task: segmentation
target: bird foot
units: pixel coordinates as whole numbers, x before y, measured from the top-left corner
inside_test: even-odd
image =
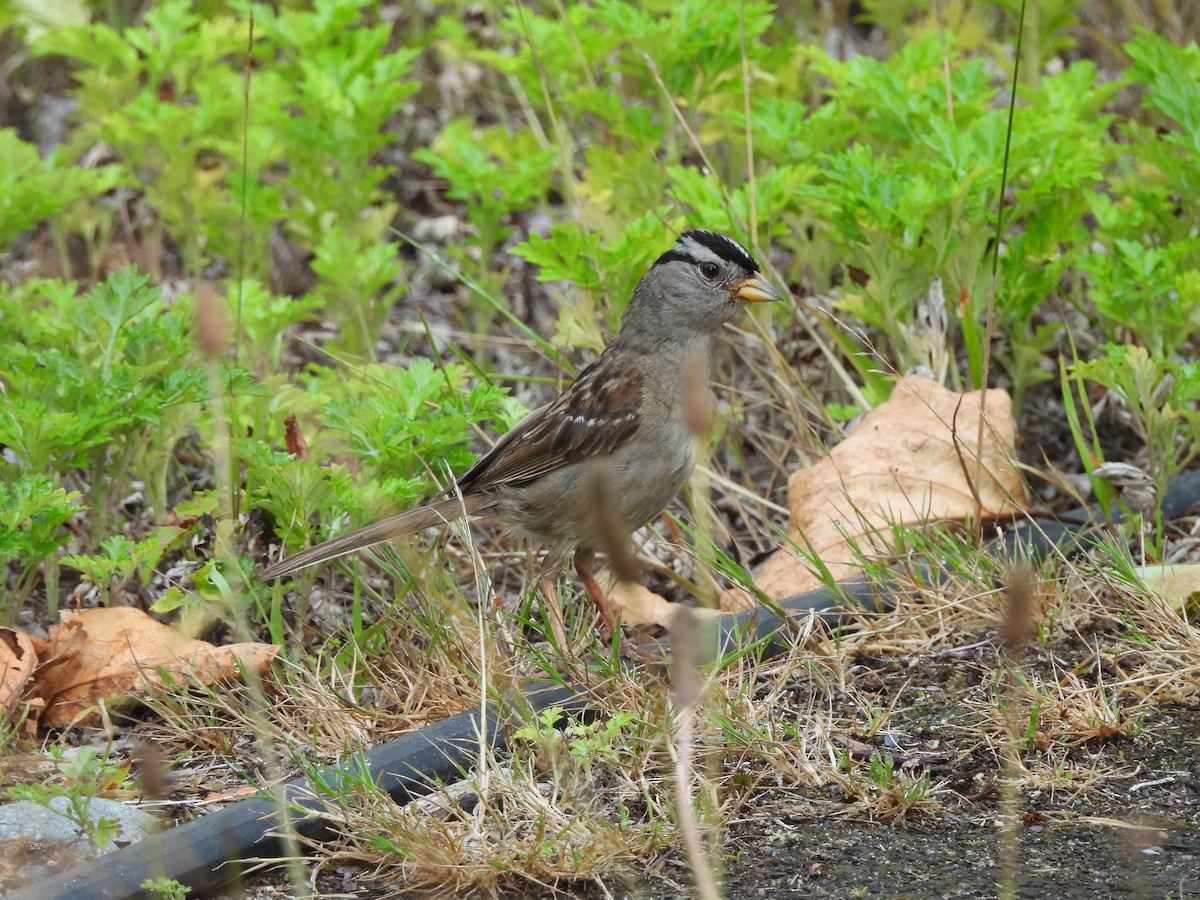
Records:
[[[614,635],[618,635],[620,653],[630,659],[643,664],[655,664],[663,662],[664,658],[660,650],[643,647],[635,643],[621,631],[619,610],[613,604],[594,577],[589,563],[581,561],[577,555],[576,560],[576,570],[585,590],[600,614],[602,621],[601,637],[604,642],[611,644]]]

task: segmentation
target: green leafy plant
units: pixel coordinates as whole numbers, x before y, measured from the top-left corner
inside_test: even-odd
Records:
[[[868,355],[840,323],[828,323],[831,336],[862,377],[872,400],[885,396],[888,380],[880,371],[879,354],[897,371],[919,362],[905,354],[915,308],[938,278],[945,284],[945,311],[960,333],[967,366],[951,376],[970,387],[982,383],[986,314],[993,292],[991,266],[1007,121],[985,59],[966,56],[953,34],[924,31],[884,61],[862,54],[842,63],[809,46],[790,54],[759,39],[771,21],[769,10],[754,6],[720,12],[721,24],[686,2],[661,15],[617,0],[540,15],[521,9],[499,22],[501,33],[512,38],[511,53],[478,46],[472,57],[520,84],[529,105],[551,125],[542,129],[562,153],[584,160],[567,193],[568,219],[515,248],[549,280],[569,280],[582,287],[561,310],[556,339],[595,350],[603,341],[596,317],[611,331],[630,287],[618,279],[649,262],[636,252],[690,221],[748,238],[758,234],[792,249],[820,286],[842,278],[838,310],[867,326],[874,352]],[[1114,153],[1105,106],[1120,84],[1099,82],[1093,65],[1082,61],[1022,89],[1002,225],[993,354],[1010,382],[1018,406],[1028,389],[1053,376],[1044,359],[1056,342],[1057,326],[1039,319],[1042,305],[1088,254],[1091,240],[1086,221]],[[449,149],[480,132],[462,121],[444,132],[445,146],[428,154],[475,220],[486,187],[503,193],[505,173],[468,166]],[[467,39],[443,22],[440,36],[459,45]],[[742,80],[767,70],[748,100]],[[601,86],[618,72],[623,93],[619,96]],[[1058,4],[1048,20],[1070,22],[1070,10]],[[1062,49],[1049,32],[1038,54]],[[753,181],[747,183],[747,153],[754,151]],[[496,221],[497,213],[479,212],[480,220]],[[822,102],[809,103],[810,88]]]
[[[581,765],[586,778],[591,779],[593,775],[593,766],[598,763],[610,765],[617,764],[626,754],[623,744],[629,739],[630,728],[638,721],[631,712],[618,712],[604,719],[585,724],[576,724],[567,728],[566,734],[570,755]]]
[[[1086,398],[1085,379],[1099,384],[1112,393],[1117,409],[1146,449],[1146,468],[1158,497],[1163,496],[1171,480],[1200,454],[1200,411],[1195,407],[1200,399],[1200,364],[1159,357],[1140,346],[1108,344],[1102,347],[1103,355],[1091,360],[1074,363],[1069,370],[1068,397],[1073,436],[1087,471],[1091,473],[1103,460],[1098,442],[1094,438],[1096,426],[1090,415],[1090,408],[1085,407],[1092,437],[1090,442],[1075,410],[1070,385],[1075,385],[1079,395]],[[1098,479],[1093,479],[1098,498],[1107,502],[1111,490]],[[1162,522],[1158,521],[1157,540],[1162,538]]]
[[[471,43],[458,24],[443,18],[437,36],[516,85],[524,105],[538,117],[528,128],[482,131],[466,120],[451,123],[424,158],[452,183],[452,196],[464,198],[473,224],[480,230],[482,257],[486,261],[501,230],[497,225],[509,211],[553,186],[569,204],[564,219],[546,239],[533,235],[515,251],[530,261],[551,267],[539,276],[546,280],[571,279],[583,288],[561,310],[557,336],[575,346],[596,347],[602,338],[594,320],[599,315],[611,331],[635,279],[652,257],[653,245],[680,228],[679,207],[702,197],[693,222],[715,228],[736,220],[741,233],[750,204],[745,190],[737,212],[728,210],[729,197],[720,185],[739,181],[744,158],[741,135],[728,116],[742,105],[741,69],[744,53],[755,71],[775,49],[760,39],[772,25],[770,6],[760,2],[720,8],[689,0],[660,13],[620,0],[607,0],[542,14],[526,8],[512,9],[496,23],[504,49]],[[709,128],[702,136],[727,165],[697,189],[677,167],[695,151],[675,109]],[[678,198],[672,196],[667,171],[681,184]]]
[[[8,787],[3,793],[8,799],[32,802],[65,815],[99,849],[111,843],[118,833],[118,822],[108,818],[94,818],[88,813],[92,798],[129,789],[129,769],[112,762],[95,747],[86,746],[75,748],[52,746],[48,749],[56,772],[50,779],[36,784],[18,784]],[[50,801],[61,798],[66,801],[65,809],[54,805]]]
[[[186,273],[196,276],[215,263],[238,264],[238,275],[262,280],[268,275],[269,239],[282,213],[283,233],[314,254],[313,269],[324,278],[315,294],[341,323],[348,350],[370,356],[379,326],[400,288],[395,244],[381,243],[395,211],[379,188],[388,170],[375,161],[375,153],[390,140],[384,121],[417,87],[404,79],[418,50],[386,52],[391,30],[385,25],[370,25],[366,0],[321,0],[310,10],[281,10],[248,3],[237,7],[237,15],[202,16],[188,0],[173,0],[148,9],[143,28],[121,29],[102,23],[56,29],[33,43],[37,53],[67,57],[77,63],[79,125],[70,144],[76,150],[102,139],[117,151],[121,181],[143,190],[181,254]],[[255,69],[245,90],[250,11],[256,15]],[[361,280],[353,284],[345,273],[357,273]]]
[[[163,877],[144,880],[140,886],[143,890],[151,892],[162,900],[185,900],[186,896],[192,892],[192,888],[170,878]]]
[[[0,404],[0,442],[11,449],[9,471],[50,474],[81,468],[87,473],[88,504],[94,525],[102,535],[113,497],[136,477],[144,482],[155,511],[166,511],[166,484],[173,446],[183,436],[192,407],[207,397],[207,376],[193,364],[188,315],[177,307],[166,307],[159,288],[150,287],[148,278],[127,267],[79,298],[70,284],[40,282],[0,303],[0,310],[24,304],[25,314],[6,316],[0,324],[0,375],[7,391],[7,402]]]
[[[1157,357],[1179,353],[1200,328],[1200,239],[1189,225],[1200,210],[1195,193],[1200,187],[1191,161],[1200,150],[1200,100],[1194,88],[1200,75],[1200,53],[1195,46],[1179,47],[1160,36],[1142,30],[1125,48],[1133,60],[1128,80],[1144,89],[1142,119],[1121,121],[1122,136],[1128,143],[1128,152],[1121,159],[1108,193],[1096,197],[1093,210],[1098,224],[1094,251],[1082,258],[1080,268],[1088,283],[1088,296],[1098,312],[1097,325],[1112,340],[1122,337],[1118,329],[1131,335]]]
[[[280,186],[287,211],[285,230],[314,254],[313,268],[322,279],[316,292],[341,325],[346,349],[358,356],[374,357],[374,341],[388,310],[402,289],[396,244],[384,241],[396,210],[380,187],[389,170],[378,162],[377,153],[394,139],[385,123],[419,87],[406,77],[420,49],[415,47],[391,48],[392,30],[386,23],[371,24],[371,4],[364,0],[318,0],[310,10],[268,8],[247,2],[241,10],[253,10],[262,44],[257,48],[269,61],[264,77],[272,143],[287,150],[288,172]]]
[[[322,418],[342,449],[352,454],[369,466],[388,494],[400,502],[410,501],[432,485],[431,473],[440,479],[446,474],[429,468],[439,462],[456,472],[466,467],[474,455],[462,441],[468,424],[489,418],[497,417],[501,428],[515,421],[503,390],[486,383],[468,387],[469,369],[459,364],[436,366],[430,360],[417,360],[405,368],[368,366],[330,390],[331,397],[322,409]]]
[[[160,529],[144,540],[135,542],[121,535],[114,535],[102,541],[99,547],[105,552],[92,556],[68,555],[61,558],[61,564],[81,572],[85,582],[96,585],[106,606],[110,603],[136,575],[144,582],[148,580],[148,576],[169,548],[172,535],[166,530]]]
[[[252,279],[245,279],[231,284],[223,299],[224,319],[230,333],[226,335],[227,341],[246,367],[265,374],[279,372],[287,340],[289,327],[309,319],[322,307],[322,300],[310,294],[299,298],[274,294],[262,283]]]
[[[819,178],[801,195],[835,226],[829,236],[847,252],[846,262],[865,273],[865,283],[848,288],[837,305],[887,335],[885,346],[901,348],[918,298],[924,298],[935,277],[943,279],[947,314],[961,327],[970,385],[980,385],[983,350],[982,326],[991,293],[990,245],[994,237],[1007,114],[994,103],[994,89],[980,60],[958,60],[951,43],[948,81],[943,77],[943,54],[936,36],[930,33],[906,46],[886,64],[865,57],[842,63],[818,57],[813,64],[834,82],[834,101],[814,113],[831,145]],[[1015,201],[1004,211],[1003,250],[998,274],[996,328],[1008,338],[996,356],[1009,375],[1017,403],[1027,388],[1048,377],[1039,360],[1054,332],[1037,326],[1033,315],[1088,242],[1083,220],[1108,158],[1105,133],[1109,120],[1100,110],[1116,88],[1098,84],[1094,68],[1084,62],[1042,81],[1039,91],[1025,95],[1014,132],[1009,183]],[[837,147],[861,121],[869,124],[849,147]]]
[[[116,170],[110,168],[86,169],[67,164],[63,154],[57,151],[43,159],[34,146],[21,140],[13,129],[0,129],[0,246],[7,246],[21,233],[44,221],[53,220],[73,205],[97,197],[113,187],[116,182]],[[60,235],[56,235],[60,240],[60,259],[66,258]]]
[[[461,119],[448,123],[431,147],[418,149],[413,157],[430,166],[435,174],[449,183],[447,196],[465,203],[470,221],[478,231],[478,257],[475,261],[476,278],[485,285],[502,286],[505,273],[493,273],[491,254],[511,232],[504,222],[512,212],[543,202],[554,181],[553,174],[557,161],[555,148],[539,142],[531,130],[526,129],[514,134],[503,128],[480,129]]]
[[[21,568],[13,589],[6,592],[6,620],[11,625],[29,592],[42,565],[48,563],[45,573],[47,598],[54,604],[57,600],[58,566],[54,554],[71,536],[61,527],[85,509],[78,492],[68,492],[43,474],[23,474],[10,483],[0,482],[0,558],[18,563]]]
[[[322,466],[312,459],[299,459],[284,451],[275,449],[260,441],[240,445],[238,455],[245,465],[248,493],[252,502],[273,518],[289,543],[299,546],[315,541],[331,527],[343,522],[348,516],[355,522],[379,501],[360,492],[356,481],[344,465]]]
[[[470,424],[493,418],[501,430],[516,422],[521,411],[502,389],[486,383],[468,386],[469,369],[460,364],[435,365],[427,360],[417,360],[404,369],[369,364],[339,381],[315,369],[311,385],[319,391],[319,409],[313,413],[321,426],[314,430],[309,459],[297,459],[257,441],[241,443],[239,452],[248,463],[247,482],[253,500],[273,515],[288,544],[302,544],[315,538],[311,524],[314,519],[326,522],[324,528],[396,511],[431,493],[447,476],[446,466],[455,473],[467,467],[474,455],[465,439]],[[370,477],[355,479],[343,464],[325,468],[316,462],[325,454],[356,459]]]
[[[882,815],[892,821],[898,821],[910,812],[934,802],[932,795],[932,784],[929,774],[924,772],[916,776],[896,769],[893,757],[885,753],[873,753],[868,762],[868,778],[876,793],[876,802]]]
[[[632,713],[619,712],[609,717],[585,723],[568,716],[562,707],[551,707],[541,712],[536,721],[517,729],[514,733],[515,739],[536,747],[553,769],[557,769],[568,759],[585,779],[592,780],[595,766],[616,764],[628,753],[624,748],[639,720]]]
[[[244,53],[248,40],[248,23],[228,17],[202,18],[186,0],[174,0],[148,9],[143,27],[124,30],[102,23],[53,29],[32,44],[36,52],[67,57],[80,64],[76,72],[79,126],[69,147],[78,150],[102,139],[117,153],[122,180],[143,190],[178,247],[187,273],[200,273],[212,253],[233,259],[241,245],[240,211],[230,192],[231,161],[241,158],[241,125],[244,115],[241,73],[231,62]],[[258,228],[247,229],[247,260],[265,260],[271,208],[278,209],[278,191],[267,187],[248,194],[248,221]],[[257,185],[261,174],[278,161],[280,151],[260,129],[251,134]],[[251,96],[264,110],[274,107],[264,89]]]

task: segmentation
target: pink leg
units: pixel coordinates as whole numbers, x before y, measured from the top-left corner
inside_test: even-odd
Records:
[[[618,629],[617,617],[607,597],[594,577],[592,571],[594,560],[594,551],[581,549],[575,552],[574,561],[575,569],[589,597],[597,609],[603,621],[605,630],[605,637],[610,638]]]

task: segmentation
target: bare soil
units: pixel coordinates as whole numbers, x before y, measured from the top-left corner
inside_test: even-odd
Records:
[[[1016,896],[1071,898],[1183,898],[1200,894],[1200,715],[1196,710],[1165,711],[1146,739],[1124,739],[1081,751],[1095,756],[1097,767],[1121,769],[1122,773],[1077,796],[1023,797],[1016,836]],[[822,817],[809,799],[782,792],[764,797],[752,813],[731,828],[727,838],[726,896],[731,899],[763,897],[817,897],[974,898],[995,897],[1004,869],[999,805],[995,797],[974,800],[957,794],[939,816],[893,825],[839,819],[834,812]],[[970,764],[946,773],[964,783],[975,777]]]
[[[991,675],[1000,658],[988,634],[963,641],[964,650],[927,657],[880,659],[860,657],[852,668],[856,689],[897,701],[884,726],[875,733],[843,736],[855,756],[889,752],[900,770],[928,773],[933,784],[943,788],[936,808],[911,810],[894,824],[867,820],[836,785],[771,789],[754,799],[724,833],[722,882],[727,900],[792,897],[995,898],[1006,874],[1014,880],[1017,898],[1181,898],[1200,896],[1200,706],[1142,707],[1124,731],[1066,746],[1023,752],[1021,764],[1036,770],[1053,754],[1060,775],[1018,796],[1016,828],[1003,828],[1001,774],[996,753],[979,739],[986,726],[972,702],[997,689]],[[1112,662],[1094,651],[1106,635],[1097,633],[1094,640],[1028,649],[1019,674],[1027,678],[1068,669],[1101,674]],[[610,889],[612,897],[690,898],[696,895],[685,863],[671,858],[654,877]],[[796,683],[797,712],[811,686]],[[604,892],[589,890],[579,895],[598,899]]]

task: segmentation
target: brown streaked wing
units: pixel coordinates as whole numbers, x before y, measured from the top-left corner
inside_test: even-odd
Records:
[[[604,356],[583,371],[573,384],[549,405],[520,423],[457,480],[462,493],[484,491],[502,484],[521,484],[580,460],[609,454],[632,438],[640,424],[642,381],[640,374],[616,370]]]

